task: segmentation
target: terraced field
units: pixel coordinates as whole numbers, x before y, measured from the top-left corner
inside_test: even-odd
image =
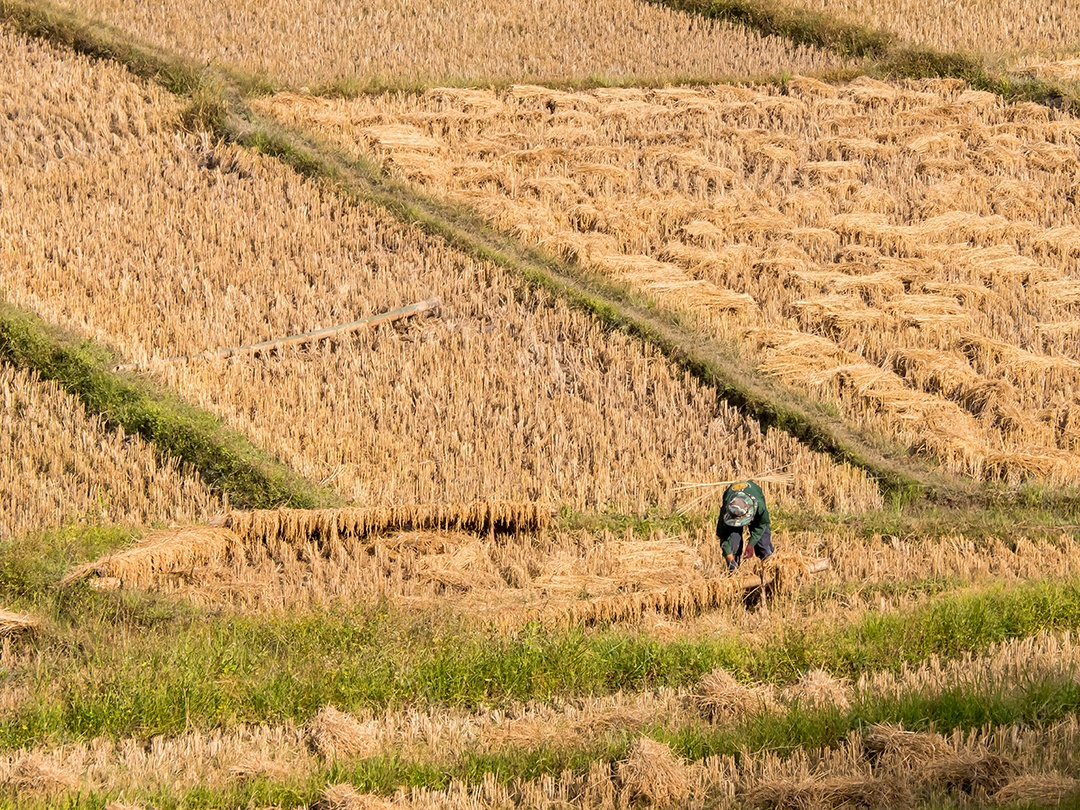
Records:
[[[849,421],[897,440],[956,472],[982,479],[1071,481],[1077,478],[1075,411],[1078,376],[1075,299],[1077,239],[1075,206],[1066,190],[1080,158],[1080,130],[1073,120],[1032,104],[1009,105],[954,80],[893,85],[866,79],[838,86],[797,78],[781,87],[566,92],[520,86],[505,92],[434,90],[422,95],[333,101],[288,95],[257,102],[259,107],[291,124],[315,129],[358,154],[376,153],[399,175],[483,213],[494,224],[647,294],[660,305],[689,315],[698,330],[736,344],[760,369],[839,407]]]
[[[761,36],[745,27],[707,20],[658,5],[619,0],[588,6],[567,2],[539,4],[510,0],[496,4],[458,0],[436,8],[410,0],[381,0],[358,7],[347,0],[321,0],[301,5],[280,0],[249,9],[196,0],[153,6],[127,0],[95,0],[61,5],[104,20],[144,41],[176,51],[202,64],[209,62],[294,86],[349,92],[373,88],[440,84],[479,85],[527,80],[563,83],[665,83],[836,69],[846,62],[822,49],[794,45],[779,37]]]
[[[735,463],[763,470],[786,465],[800,472],[796,498],[862,508],[880,504],[878,490],[864,474],[809,451],[780,432],[764,432],[648,349],[604,331],[584,315],[529,289],[491,264],[478,263],[369,206],[355,206],[265,159],[163,128],[174,107],[141,100],[138,87],[117,74],[8,41],[3,70],[23,95],[42,99],[32,115],[8,119],[5,182],[21,208],[0,212],[6,298],[68,328],[84,330],[138,362],[246,344],[334,325],[434,296],[441,298],[442,317],[403,328],[373,331],[346,341],[223,362],[151,363],[152,375],[195,404],[207,408],[315,481],[324,481],[348,500],[371,505],[512,499],[627,511],[671,504],[671,483],[681,479],[722,480],[737,475]],[[33,234],[23,233],[27,215],[42,225]],[[118,308],[110,290],[120,290],[126,304]]]
[[[883,76],[897,50],[858,62],[758,31],[840,47],[828,20],[752,3],[724,23],[653,4],[454,6],[268,5],[257,14],[234,3],[151,5],[95,0],[78,11],[110,22],[108,30],[36,3],[0,2],[0,678],[0,807],[167,810],[206,808],[944,808],[1073,806],[1080,801],[1080,568],[1077,531],[1080,233],[1075,226],[1080,129],[1067,109],[999,97],[958,79]],[[919,28],[901,3],[820,3],[824,11],[893,30],[897,41],[948,50],[979,40],[971,59],[1069,59],[1067,36],[1052,39],[1036,7],[983,14],[964,3]],[[730,571],[714,532],[725,483],[749,477],[765,485],[777,554]],[[439,305],[417,318],[224,358],[206,354],[336,326],[435,297]],[[260,90],[228,71],[262,74]],[[814,31],[775,22],[814,19]]]

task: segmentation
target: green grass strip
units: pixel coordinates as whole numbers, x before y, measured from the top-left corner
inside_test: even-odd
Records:
[[[56,591],[32,560],[35,546],[0,548],[0,599],[5,606],[33,610],[46,624],[31,642],[38,654],[0,675],[17,679],[31,691],[28,701],[0,718],[0,748],[112,735],[149,735],[251,722],[303,720],[329,702],[344,710],[378,709],[418,704],[471,707],[654,688],[689,686],[717,666],[747,681],[793,682],[813,666],[850,679],[872,670],[895,671],[933,656],[952,658],[1005,640],[1080,628],[1080,581],[1043,582],[942,595],[905,613],[868,614],[851,625],[799,631],[781,629],[761,643],[737,635],[661,641],[643,634],[609,630],[550,631],[531,625],[511,637],[466,619],[395,611],[384,605],[345,607],[330,613],[217,617],[203,613],[184,602],[133,592],[106,594],[84,589]],[[57,543],[45,536],[42,547],[77,548],[76,542]],[[94,544],[113,543],[115,537],[82,542],[82,552]]]
[[[327,785],[345,782],[362,792],[391,795],[399,788],[447,789],[454,780],[476,785],[489,775],[505,785],[571,772],[582,775],[596,762],[616,762],[626,757],[636,740],[642,735],[668,744],[676,754],[689,762],[724,754],[741,760],[748,751],[790,755],[800,750],[832,748],[850,735],[876,723],[899,723],[912,732],[932,730],[942,734],[1012,725],[1045,727],[1080,710],[1080,683],[1071,672],[1046,674],[1021,684],[949,688],[936,693],[913,692],[901,698],[866,695],[845,710],[835,707],[807,708],[794,704],[779,712],[763,712],[733,723],[714,725],[702,719],[674,727],[662,721],[641,729],[614,728],[591,739],[487,750],[443,751],[434,763],[391,752],[359,760],[339,760],[290,777],[235,780],[225,786],[176,790],[126,791],[127,797],[145,801],[160,809],[270,806],[292,808],[314,805]],[[99,807],[117,795],[104,791],[80,796],[76,807]],[[40,805],[17,799],[0,807],[26,808]]]
[[[226,427],[218,418],[154,387],[150,382],[131,375],[112,372],[117,359],[104,347],[73,336],[0,300],[0,358],[17,366],[34,370],[44,379],[57,382],[63,389],[77,398],[90,413],[102,415],[110,425],[118,425],[152,443],[160,454],[181,460],[197,470],[208,485],[227,494],[234,505],[253,508],[281,506],[312,507],[340,504],[340,497],[320,488],[295,473],[239,433]]]

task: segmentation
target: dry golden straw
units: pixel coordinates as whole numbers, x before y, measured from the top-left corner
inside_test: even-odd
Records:
[[[316,810],[391,810],[396,805],[374,794],[362,793],[347,783],[339,783],[326,787],[315,806]]]
[[[748,716],[777,708],[775,697],[771,689],[765,686],[747,686],[740,683],[724,669],[716,669],[702,677],[694,696],[695,704],[705,717],[715,722],[738,720]]]
[[[762,431],[656,353],[535,291],[495,265],[478,262],[368,206],[353,203],[267,159],[173,129],[180,111],[176,100],[114,68],[6,36],[0,39],[0,82],[12,92],[0,99],[0,173],[4,197],[20,203],[0,208],[0,252],[7,301],[114,347],[133,363],[259,342],[393,309],[402,302],[438,295],[443,316],[265,356],[165,366],[153,373],[158,383],[214,414],[304,476],[333,488],[347,501],[374,507],[401,503],[536,502],[633,512],[672,507],[671,482],[697,474],[709,481],[732,477],[736,446],[746,468],[765,469],[789,462],[798,479],[769,493],[773,500],[858,510],[881,504],[876,485],[864,474],[814,453],[780,431]],[[401,151],[431,157],[429,133],[418,141],[402,122],[349,119]],[[478,92],[472,91],[453,96],[465,105]]]
[[[662,308],[678,311],[704,333],[740,346],[759,369],[838,408],[849,424],[891,437],[954,472],[980,480],[1072,482],[1080,473],[1080,331],[1052,326],[1077,320],[1073,258],[1080,249],[1079,206],[1067,183],[1080,169],[1080,128],[1074,120],[1034,104],[1006,104],[955,79],[888,84],[865,77],[835,88],[798,77],[786,88],[714,86],[693,89],[577,92],[516,88],[459,101],[452,92],[334,101],[287,95],[258,101],[259,108],[291,124],[312,127],[345,148],[384,159],[393,171],[430,191],[474,208],[494,225],[640,290]],[[439,161],[421,172],[409,168],[419,148],[376,136],[352,122],[377,118],[382,126],[411,126]]]
[[[300,86],[334,83],[471,84],[528,80],[561,81],[601,76],[614,80],[665,83],[681,78],[776,74],[794,69],[805,72],[841,65],[844,61],[821,49],[793,45],[780,37],[763,36],[743,26],[708,21],[694,15],[629,0],[609,0],[586,7],[562,0],[539,5],[513,0],[494,3],[460,0],[439,9],[415,0],[368,0],[361,13],[346,0],[314,0],[301,4],[284,0],[268,0],[255,13],[203,0],[181,0],[153,10],[134,0],[94,0],[78,3],[62,3],[101,18],[141,39],[181,52],[200,63],[212,61]],[[466,102],[477,102],[470,89],[457,91]]]
[[[835,678],[822,669],[811,669],[805,673],[799,682],[784,692],[784,698],[789,702],[797,702],[802,707],[813,709],[834,708],[842,712],[849,709],[851,701],[852,689],[850,684]]]
[[[818,810],[822,808],[843,808],[854,807],[885,810],[894,808],[914,806],[915,794],[910,783],[901,778],[892,775],[883,777],[840,776],[797,780],[785,779],[769,780],[758,785],[747,794],[746,800],[750,806],[778,810]]]
[[[93,576],[103,584],[123,584],[136,587],[144,587],[155,580],[156,576],[179,569],[192,568],[222,561],[230,551],[237,552],[242,544],[239,536],[227,528],[210,526],[155,531],[147,534],[138,545],[108,556],[100,560],[77,567],[64,577],[60,584],[65,585]]]
[[[1021,775],[1012,780],[993,795],[993,802],[1002,805],[1028,805],[1040,807],[1054,807],[1069,799],[1073,799],[1080,794],[1080,780],[1075,778],[1058,774]]]
[[[316,753],[327,760],[369,757],[375,749],[376,739],[373,735],[371,725],[362,723],[351,716],[336,709],[332,706],[326,706],[305,725],[305,733],[309,744]]]
[[[438,530],[448,532],[469,532],[495,534],[543,531],[551,521],[553,507],[540,503],[490,502],[478,501],[473,503],[424,505],[400,504],[384,507],[311,510],[292,509],[260,510],[246,512],[234,511],[225,518],[224,525],[250,542],[272,543],[280,540],[290,544],[315,540],[329,546],[348,538],[362,538],[392,531]]]
[[[156,456],[153,448],[137,436],[128,436],[121,430],[107,429],[100,418],[88,416],[80,403],[51,382],[43,382],[35,376],[2,363],[0,367],[0,541],[70,523],[95,522],[141,525],[157,521],[189,521],[207,517],[223,508],[221,502],[208,490],[196,473]]]
[[[38,625],[38,621],[31,616],[14,612],[4,609],[0,609],[0,637],[5,637],[18,635],[33,629]]]
[[[617,774],[620,785],[630,801],[642,800],[657,806],[676,806],[685,801],[690,791],[690,781],[685,763],[674,755],[669,746],[644,737],[637,740],[626,759],[618,764]]]

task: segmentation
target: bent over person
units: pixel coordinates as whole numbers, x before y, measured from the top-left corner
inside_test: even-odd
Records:
[[[716,530],[730,572],[739,568],[747,544],[763,561],[772,555],[770,518],[763,492],[757,483],[751,480],[730,485],[724,492],[723,503]]]

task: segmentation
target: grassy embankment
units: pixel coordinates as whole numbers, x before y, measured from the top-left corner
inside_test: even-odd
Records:
[[[179,459],[197,469],[210,486],[228,495],[234,505],[251,508],[277,506],[314,507],[340,504],[340,498],[300,477],[240,434],[225,427],[218,418],[185,403],[136,376],[112,371],[117,362],[115,355],[102,346],[74,337],[0,301],[0,358],[19,367],[33,369],[44,379],[56,381],[64,390],[78,398],[89,413],[102,414],[110,425],[121,425],[130,434],[139,434],[165,456]]]
[[[1080,100],[1073,90],[1062,84],[1028,76],[1011,74],[996,68],[979,54],[943,51],[922,45],[905,42],[894,33],[842,21],[828,14],[800,7],[797,0],[778,2],[774,0],[652,0],[668,7],[714,19],[740,23],[760,32],[785,38],[793,42],[825,49],[843,56],[863,59],[864,73],[885,78],[960,78],[977,88],[998,94],[1009,101],[1032,101],[1057,108],[1075,109],[1080,106]]]
[[[1052,581],[943,593],[904,613],[865,614],[848,625],[808,629],[778,628],[757,642],[735,635],[664,642],[646,635],[608,629],[555,631],[529,625],[513,636],[474,626],[465,618],[399,610],[387,605],[342,606],[335,612],[249,616],[211,614],[179,600],[138,592],[98,593],[85,586],[57,587],[69,566],[126,540],[123,530],[55,531],[0,550],[0,603],[36,613],[44,624],[26,644],[34,652],[7,671],[29,690],[30,698],[0,722],[0,740],[5,747],[106,735],[150,735],[245,722],[301,721],[329,702],[345,710],[394,708],[413,704],[471,707],[534,699],[544,700],[661,687],[688,687],[717,666],[748,682],[793,683],[808,669],[821,667],[838,677],[852,678],[869,671],[892,671],[934,656],[952,658],[1003,641],[1080,628],[1080,582]]]

